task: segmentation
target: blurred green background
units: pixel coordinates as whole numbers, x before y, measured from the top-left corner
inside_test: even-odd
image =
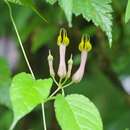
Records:
[[[37,78],[45,78],[49,77],[48,65],[47,62],[48,50],[51,49],[54,57],[54,64],[55,70],[56,72],[58,67],[59,61],[59,56],[58,47],[56,43],[58,34],[61,27],[65,27],[67,29],[70,40],[70,44],[67,49],[66,58],[66,62],[72,53],[74,57],[74,63],[73,72],[75,72],[80,62],[80,53],[78,50],[78,45],[80,41],[81,35],[84,33],[90,35],[93,49],[89,54],[84,78],[80,83],[70,87],[65,90],[65,94],[74,93],[78,93],[83,94],[87,96],[95,103],[99,110],[101,114],[104,126],[104,130],[125,130],[126,128],[130,128],[130,59],[130,22],[125,25],[124,19],[127,2],[127,0],[113,0],[112,2],[113,14],[113,24],[112,29],[113,39],[112,48],[109,48],[107,38],[100,28],[94,26],[94,24],[86,21],[80,16],[77,17],[73,16],[73,27],[68,29],[68,24],[64,14],[60,7],[55,4],[53,6],[43,1],[37,3],[38,8],[48,22],[43,21],[40,17],[35,14],[31,9],[24,7],[11,4],[13,11],[13,15],[14,17],[23,42],[23,45],[27,53],[30,63]],[[7,130],[11,123],[13,115],[12,115],[10,99],[9,98],[9,90],[11,79],[11,77],[17,73],[24,71],[29,72],[18,43],[18,41],[14,29],[10,20],[9,15],[8,9],[4,2],[0,1],[0,70],[0,130]],[[21,120],[17,125],[16,130],[42,130],[42,120],[41,109],[39,105],[35,110]],[[45,105],[46,116],[47,120],[47,124],[48,130],[58,130],[60,129],[55,118],[53,103],[54,102],[50,102]]]

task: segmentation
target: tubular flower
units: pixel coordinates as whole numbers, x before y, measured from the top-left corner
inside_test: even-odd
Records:
[[[64,78],[66,75],[66,65],[65,60],[66,46],[68,46],[69,42],[69,38],[68,38],[66,30],[65,30],[63,27],[60,31],[57,42],[58,46],[59,46],[60,60],[58,71],[58,75],[60,78]]]
[[[80,82],[83,77],[85,69],[85,67],[87,59],[88,52],[92,49],[92,46],[90,42],[90,39],[86,38],[88,37],[83,35],[81,39],[81,41],[79,45],[79,49],[81,52],[81,61],[80,65],[78,69],[74,74],[72,77],[73,82],[77,83]]]
[[[54,69],[53,66],[53,57],[50,50],[49,49],[48,62],[50,74],[53,78],[55,75]]]
[[[68,61],[68,70],[66,76],[67,80],[68,79],[70,78],[72,69],[73,63],[72,54],[70,58]]]

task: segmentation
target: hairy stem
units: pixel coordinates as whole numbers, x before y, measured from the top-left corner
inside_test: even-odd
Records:
[[[7,0],[5,0],[5,2],[7,5],[9,9],[10,17],[14,28],[19,42],[21,49],[23,54],[28,67],[31,74],[34,79],[35,79],[35,76],[32,70],[31,66],[27,57],[26,53],[22,44],[22,40],[21,39],[17,28],[15,22],[13,18],[12,11],[11,7]],[[45,116],[44,105],[42,102],[42,108],[43,118],[44,130],[47,130],[46,125]],[[12,124],[9,130],[13,130],[16,124],[16,122]]]

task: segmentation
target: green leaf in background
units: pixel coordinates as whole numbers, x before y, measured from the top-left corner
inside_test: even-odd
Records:
[[[47,0],[45,1],[51,4],[53,4],[57,2],[57,0]]]
[[[125,18],[125,23],[127,23],[129,21],[130,17],[130,0],[128,0],[126,11]]]
[[[47,22],[47,20],[45,19],[37,8],[34,2],[32,1],[34,0],[4,0],[7,1],[12,2],[12,3],[24,6],[30,7],[41,19]]]
[[[17,4],[27,6],[32,6],[33,5],[33,1],[31,0],[7,0],[7,1]]]
[[[70,28],[72,25],[72,14],[73,4],[73,0],[58,0],[59,2],[60,7],[64,10],[66,17],[68,21]]]
[[[110,7],[111,0],[74,0],[73,5],[73,13],[77,16],[81,14],[82,14],[85,19],[89,21],[92,20],[92,21],[96,26],[100,26],[101,27],[103,31],[105,31],[108,37],[110,46],[111,46],[112,40],[112,18],[111,14],[112,10],[111,5]]]
[[[10,90],[11,99],[14,115],[14,120],[13,125],[15,125],[19,119],[20,119],[27,114],[33,110],[38,104],[43,103],[48,96],[49,95],[52,84],[52,80],[51,78],[42,80],[43,79],[35,80],[34,80],[30,74],[22,73],[18,74],[13,78],[12,84]]]
[[[99,113],[97,109],[93,103],[86,97],[82,95],[75,94],[71,94],[66,97],[59,95],[56,97],[55,106],[56,117],[62,129],[63,130],[103,130],[103,127],[101,118]]]
[[[48,43],[49,42],[51,42],[51,39],[55,36],[56,32],[57,29],[55,27],[51,26],[47,26],[47,27],[42,29],[42,28],[37,29],[33,38],[32,39],[32,48],[31,48],[33,53],[34,53],[44,45]]]
[[[11,74],[8,63],[7,62],[4,58],[0,58],[0,85],[10,78]]]
[[[11,108],[9,94],[9,90],[10,80],[11,74],[8,63],[7,62],[4,58],[0,58],[0,105],[3,105],[7,107]]]

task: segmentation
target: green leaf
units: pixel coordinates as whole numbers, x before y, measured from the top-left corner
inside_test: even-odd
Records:
[[[111,2],[111,0],[58,0],[58,2],[60,6],[64,11],[66,16],[69,23],[69,26],[71,26],[72,18],[72,14],[73,12],[76,16],[81,15],[88,21],[92,21],[96,26],[100,26],[102,30],[106,33],[107,37],[108,37],[110,46],[111,46],[112,40],[112,17],[111,12],[112,14],[112,8],[110,4]],[[45,0],[47,1],[52,4],[53,4],[54,0],[53,2],[50,0]]]
[[[60,7],[64,10],[66,16],[69,23],[70,28],[72,25],[71,21],[72,23],[72,12],[73,4],[73,0],[58,0],[59,2]]]
[[[11,108],[10,100],[9,95],[9,87],[10,83],[11,73],[9,66],[7,62],[4,58],[0,58],[0,104],[5,106],[9,108]]]
[[[33,5],[33,1],[31,0],[6,0],[15,4],[17,4],[27,6],[32,6]]]
[[[99,113],[97,109],[93,103],[86,97],[82,95],[74,94],[70,95],[66,96],[68,97],[64,97],[60,95],[57,96],[55,102],[55,107],[56,117],[62,129],[63,130],[103,130],[103,127],[101,118]]]
[[[10,78],[11,74],[8,63],[7,62],[4,58],[0,58],[0,85],[4,83],[4,82]]]
[[[74,0],[73,3],[73,12],[76,16],[82,14],[85,19],[89,21],[92,20],[92,21],[96,26],[100,26],[101,27],[103,31],[105,31],[107,36],[108,36],[110,46],[111,46],[112,40],[112,18],[111,14],[112,10],[111,5],[110,7],[111,0]]]
[[[34,2],[32,1],[34,0],[5,0],[11,2],[12,2],[12,3],[24,6],[30,7],[41,19],[47,22],[47,20],[45,19],[37,8]]]
[[[128,0],[126,11],[125,18],[125,23],[127,23],[129,21],[130,17],[130,0]]]
[[[3,105],[11,109],[11,103],[9,93],[9,88],[11,81],[12,80],[7,80],[1,85],[0,86],[0,105]]]
[[[47,2],[53,5],[53,4],[57,2],[57,0],[46,0],[46,2]]]
[[[31,48],[33,53],[34,53],[44,45],[48,43],[49,42],[51,42],[51,40],[55,35],[56,33],[56,28],[50,25],[45,28],[44,29],[40,28],[36,30],[35,34],[32,39],[32,48]],[[51,39],[50,38],[51,36]]]
[[[14,115],[14,123],[16,124],[17,121],[30,112],[39,104],[42,103],[44,103],[45,99],[48,97],[52,84],[52,80],[51,78],[42,80],[43,79],[35,80],[34,80],[30,74],[23,73],[19,73],[21,74],[18,74],[13,78],[12,83],[10,90],[11,99]]]

